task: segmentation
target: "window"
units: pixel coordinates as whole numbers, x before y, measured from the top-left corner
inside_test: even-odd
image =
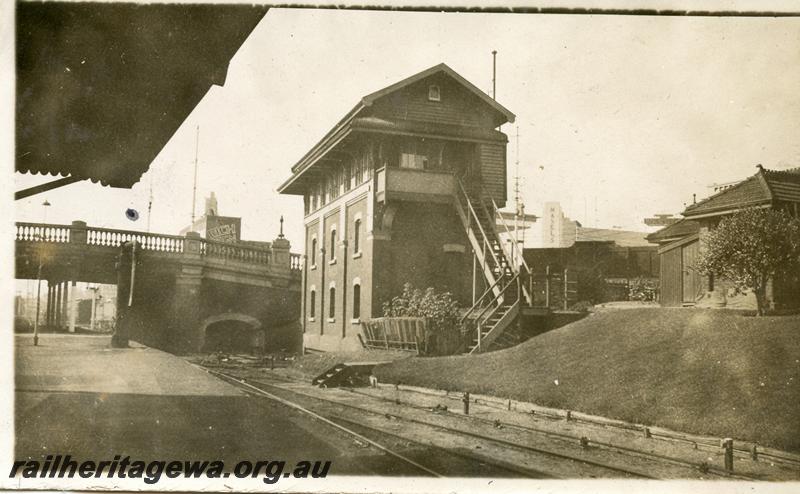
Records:
[[[311,242],[310,258],[311,264],[312,267],[316,265],[316,259],[317,243],[317,239],[314,237]]]
[[[426,170],[437,170],[442,168],[444,145],[443,141],[431,140],[425,140],[409,139],[401,142],[399,153],[400,160],[399,167],[406,168]]]
[[[336,259],[336,230],[335,228],[331,230],[330,249],[330,260],[332,261]]]
[[[400,156],[400,167],[403,168],[419,169],[424,170],[427,165],[427,157],[423,155],[403,152]]]
[[[313,319],[315,318],[316,296],[316,291],[315,289],[311,289],[310,293],[309,312],[309,318]]]
[[[361,220],[357,218],[354,223],[353,246],[353,253],[360,253],[360,236]]]
[[[355,284],[353,288],[353,319],[360,319],[360,284]]]
[[[335,301],[336,291],[335,286],[331,286],[329,292],[329,319],[334,319],[335,317]]]
[[[429,101],[440,101],[441,99],[441,94],[440,87],[437,85],[430,85],[428,89],[428,97]]]

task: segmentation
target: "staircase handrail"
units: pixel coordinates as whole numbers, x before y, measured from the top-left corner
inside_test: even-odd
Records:
[[[477,316],[476,321],[481,321],[481,320],[488,309],[494,307],[494,310],[484,319],[488,319],[493,313],[502,306],[499,304],[495,305],[492,303],[499,300],[503,295],[508,288],[513,284],[515,280],[518,281],[519,273],[516,273],[509,283],[505,285],[490,303],[484,309],[481,313]]]
[[[459,320],[460,326],[468,317],[480,304],[486,295],[492,291],[499,283],[505,276],[505,272],[501,272],[501,273],[497,280],[489,287],[485,290],[481,296],[474,302],[472,306]]]
[[[526,272],[530,273],[530,268],[524,258],[521,252],[519,252],[519,247],[516,242],[512,242],[514,252],[510,253],[506,252],[505,246],[503,247],[504,253],[508,254],[510,259],[520,259],[522,265],[525,269]],[[516,240],[504,218],[499,214],[495,215],[499,218],[505,230],[505,232],[515,240]],[[486,195],[490,198],[493,207],[495,211],[499,213],[499,209],[493,197],[487,194]],[[514,253],[515,255],[509,255]]]
[[[472,205],[468,195],[460,179],[456,176],[456,181],[462,194],[466,199],[468,209],[472,215],[473,218],[477,224],[482,236],[485,251],[488,243],[488,238],[482,226]],[[489,250],[491,253],[494,260],[496,266],[502,271],[502,267],[493,249],[489,245]],[[485,258],[485,252],[484,255]]]
[[[499,209],[496,202],[493,197],[486,192],[481,184],[483,194],[491,200],[493,208],[496,214],[504,228],[506,233],[513,239],[512,244],[512,252],[508,252],[503,242],[499,242],[503,251],[510,263],[512,263],[514,272],[519,272],[517,265],[512,261],[519,259],[525,272],[528,277],[532,276],[532,271],[525,260],[524,256],[516,242],[516,237],[512,234],[510,229],[501,214],[499,214]],[[532,306],[533,301],[533,295],[523,284],[522,289]]]

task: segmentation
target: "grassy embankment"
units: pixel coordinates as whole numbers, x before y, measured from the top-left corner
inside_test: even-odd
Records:
[[[645,424],[662,426],[686,432],[736,437],[783,449],[800,451],[800,316],[767,317],[757,318],[716,310],[666,309],[637,309],[599,313],[506,350],[473,356],[403,359],[379,368],[376,373],[381,381],[487,394],[527,401]]]

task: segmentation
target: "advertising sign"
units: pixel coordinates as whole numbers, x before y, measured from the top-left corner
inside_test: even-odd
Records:
[[[241,238],[241,218],[237,217],[215,216],[208,216],[206,226],[206,239],[219,242],[238,242]]]

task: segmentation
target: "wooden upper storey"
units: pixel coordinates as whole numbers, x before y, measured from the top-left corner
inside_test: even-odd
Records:
[[[497,199],[505,201],[505,155],[506,135],[494,129],[505,123],[515,121],[513,114],[444,64],[440,64],[381,90],[366,96],[299,161],[292,168],[292,175],[279,189],[280,193],[308,196],[326,185],[332,175],[352,175],[347,171],[359,161],[365,161],[369,170],[364,176],[372,176],[372,171],[385,166],[395,166],[427,169],[429,165],[442,172],[443,156],[465,156],[463,166],[473,167],[472,177],[481,177],[487,188],[496,190]],[[366,153],[374,159],[358,160],[365,148],[373,151]],[[456,167],[448,165],[448,169],[458,174]],[[359,169],[365,165],[358,163]]]

